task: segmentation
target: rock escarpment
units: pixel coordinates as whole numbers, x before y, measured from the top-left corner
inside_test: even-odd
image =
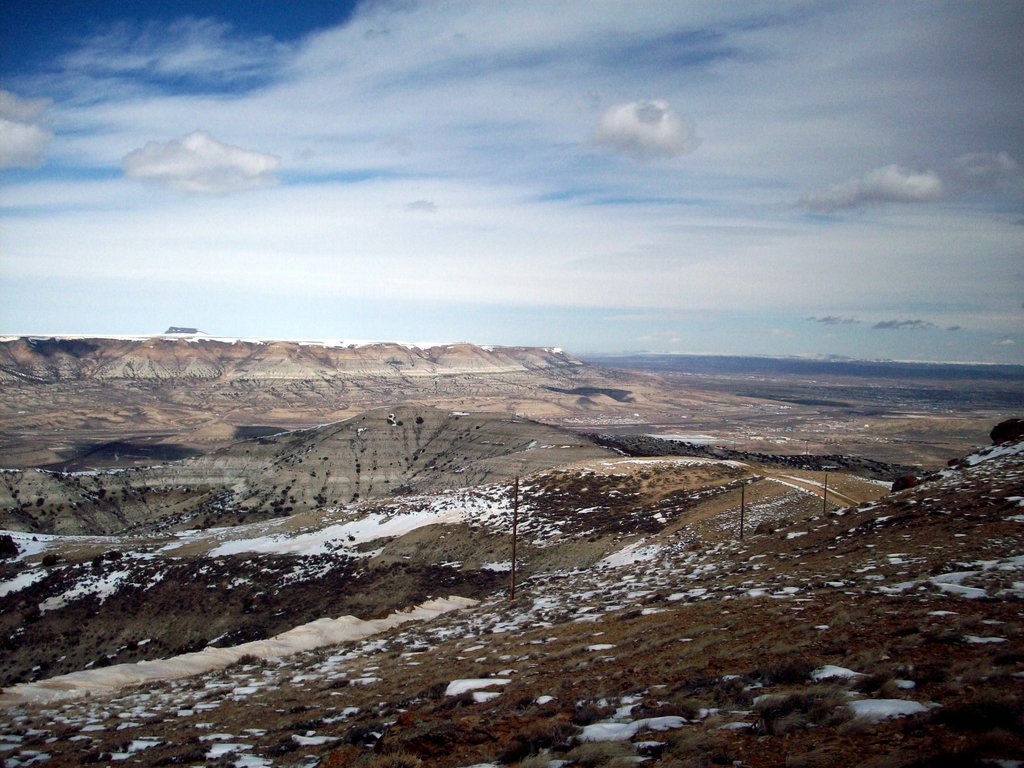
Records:
[[[310,380],[342,376],[422,377],[475,373],[523,373],[540,369],[582,366],[581,362],[558,349],[526,347],[486,347],[463,343],[422,347],[393,343],[373,343],[225,340],[202,337],[158,337],[140,338],[17,337],[0,340],[0,380],[60,381],[65,380],[114,380],[167,381],[179,379],[234,381],[271,379]]]

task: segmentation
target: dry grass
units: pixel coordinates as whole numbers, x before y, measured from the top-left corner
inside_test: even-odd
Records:
[[[423,765],[423,761],[416,756],[403,752],[388,753],[390,754],[372,755],[366,756],[357,760],[354,765],[359,768],[417,768]]]
[[[564,758],[580,768],[599,768],[634,765],[636,761],[636,751],[629,742],[599,742],[583,744],[575,748],[566,754]]]

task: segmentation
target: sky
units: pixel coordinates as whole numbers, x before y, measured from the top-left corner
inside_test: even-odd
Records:
[[[367,2],[6,0],[0,5],[0,334],[149,334],[173,325],[244,338],[423,340],[556,346],[578,353],[663,352],[1024,363],[1024,5],[1018,2],[648,1]]]

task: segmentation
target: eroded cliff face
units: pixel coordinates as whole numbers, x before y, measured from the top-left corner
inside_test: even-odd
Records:
[[[582,366],[580,361],[560,350],[549,348],[480,346],[464,343],[423,347],[393,343],[359,344],[274,341],[225,340],[199,337],[177,338],[163,336],[150,338],[17,337],[0,340],[0,380],[45,382],[71,380],[119,380],[167,381],[176,379],[214,381],[277,379],[290,380],[315,380],[338,376],[430,377],[440,375],[514,373]]]

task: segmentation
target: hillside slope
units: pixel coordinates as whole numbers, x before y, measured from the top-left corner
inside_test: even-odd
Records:
[[[483,484],[579,460],[615,454],[569,431],[506,415],[442,411],[426,407],[406,406],[389,410],[372,411],[337,423],[242,441],[200,457],[149,467],[85,473],[61,473],[37,470],[0,471],[0,527],[42,533],[97,534],[233,524],[291,514],[367,498]]]
[[[1024,593],[1024,444],[985,450],[921,486],[891,496],[850,478],[837,490],[853,499],[874,489],[872,501],[823,509],[816,475],[699,459],[603,459],[534,476],[523,488],[523,579],[515,603],[494,590],[504,579],[499,558],[507,551],[508,486],[499,486],[370,507],[290,531],[268,528],[177,535],[172,541],[90,567],[83,560],[112,541],[34,542],[35,553],[18,561],[22,586],[6,587],[17,611],[58,598],[102,615],[127,593],[138,607],[156,568],[197,558],[191,573],[222,596],[259,587],[261,563],[277,586],[311,580],[356,556],[385,570],[432,563],[485,599],[480,605],[342,646],[261,661],[255,657],[193,678],[58,703],[20,704],[17,686],[5,695],[7,754],[18,765],[45,751],[52,766],[125,757],[139,765],[222,760],[253,765],[409,765],[546,764],[555,758],[583,765],[613,765],[641,753],[654,765],[830,766],[845,762],[875,766],[978,765],[1024,758],[1024,627],[1020,608]],[[152,630],[135,625],[107,661],[129,660],[159,640]],[[48,646],[32,627],[65,609],[56,600],[19,632],[20,653]],[[96,647],[95,639],[68,645],[56,631],[51,657]],[[747,535],[739,541],[738,483],[747,482]],[[38,557],[57,547],[69,564],[41,572]],[[438,581],[431,594],[449,593],[452,584]],[[231,584],[229,572],[253,582]]]

